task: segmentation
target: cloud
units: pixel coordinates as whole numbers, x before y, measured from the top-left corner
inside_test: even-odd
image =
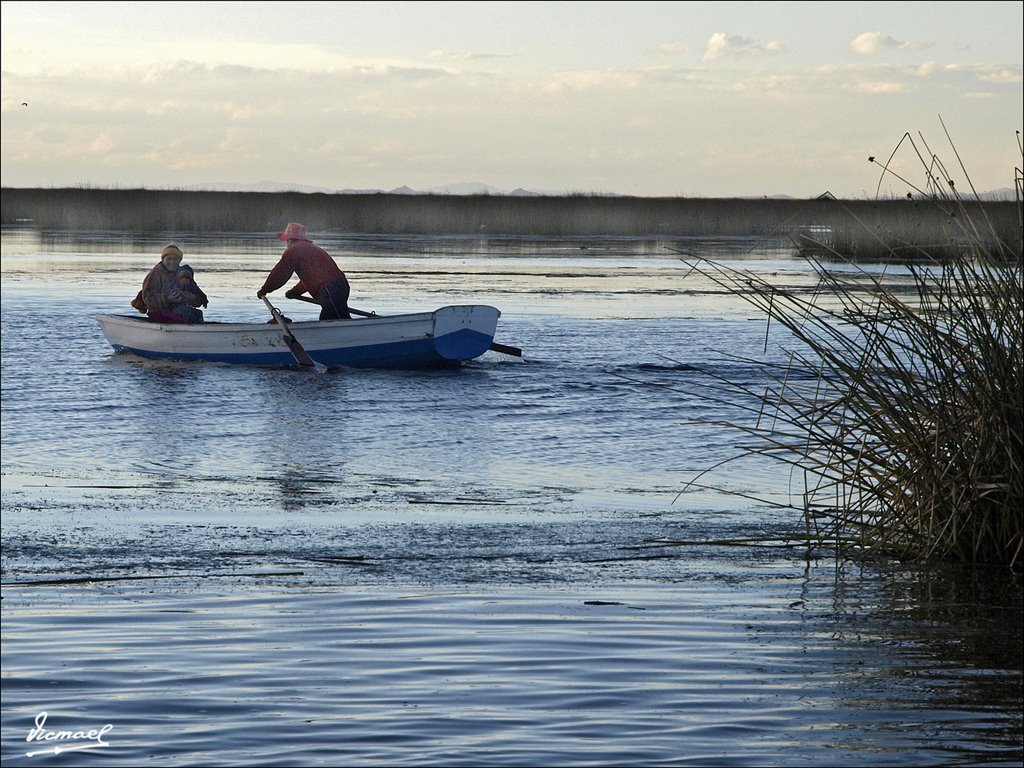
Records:
[[[903,83],[888,81],[867,81],[853,84],[851,90],[857,93],[872,95],[880,95],[902,93],[907,91],[907,86]]]
[[[782,53],[786,48],[777,41],[762,44],[752,39],[737,35],[727,35],[723,33],[714,33],[709,40],[700,62],[710,62],[721,57],[730,57],[734,58]]]
[[[453,51],[433,50],[427,54],[427,58],[434,61],[453,61],[460,62],[489,59],[506,58],[511,57],[513,54],[503,54],[475,53],[471,51]]]
[[[1009,85],[1014,84],[1020,84],[1024,79],[1019,71],[1015,72],[1005,68],[999,68],[986,72],[980,73],[977,78],[984,82]]]
[[[851,41],[850,48],[853,52],[862,55],[873,55],[885,51],[926,48],[926,45],[897,40],[880,32],[865,32],[859,35]]]
[[[804,60],[778,54],[798,40],[729,24],[718,27],[750,35],[705,32],[692,40],[664,25],[633,41],[629,59],[500,54],[528,42],[516,36],[435,39],[376,51],[339,40],[321,46],[271,39],[270,43],[224,41],[203,54],[202,41],[100,49],[97,63],[80,44],[68,53],[55,47],[12,62],[14,47],[3,49],[3,181],[11,185],[87,183],[187,186],[208,179],[231,182],[280,177],[287,167],[292,182],[331,188],[431,187],[475,177],[494,184],[559,189],[627,191],[643,194],[742,194],[759,183],[750,179],[752,162],[735,163],[736,154],[761,145],[764,124],[775,125],[786,144],[765,148],[765,186],[799,194],[838,189],[837,164],[849,147],[873,146],[896,125],[911,130],[934,120],[935,103],[954,109],[980,147],[999,146],[986,130],[1019,121],[1022,68],[1018,58],[986,49],[977,62],[946,67],[947,52],[909,56],[902,49],[915,47],[877,32],[860,37],[858,46],[875,57],[841,50],[857,36],[856,26],[842,31],[839,52]],[[718,141],[723,155],[704,161]],[[855,171],[865,164],[858,150]]]
[[[1002,86],[1019,86],[1024,80],[1024,74],[1019,67],[1011,69],[1001,65],[977,64],[951,64],[943,67],[943,74],[961,79],[963,83],[983,83]]]
[[[547,94],[560,94],[566,91],[580,91],[603,90],[623,92],[634,90],[642,86],[645,81],[644,73],[629,71],[601,70],[580,70],[555,73],[541,90]]]

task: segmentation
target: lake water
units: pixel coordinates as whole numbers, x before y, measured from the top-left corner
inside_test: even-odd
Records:
[[[496,341],[523,349],[523,358],[491,353],[456,370],[422,372],[316,371],[148,361],[112,353],[94,318],[98,312],[124,312],[168,237],[4,229],[2,237],[2,755],[3,765],[530,765],[1021,765],[1021,579],[1001,570],[967,573],[879,564],[860,568],[807,557],[791,543],[801,530],[799,481],[777,465],[740,458],[741,437],[708,421],[746,421],[745,403],[701,398],[720,376],[760,391],[768,381],[757,361],[780,359],[787,340],[747,305],[692,272],[678,249],[739,266],[791,287],[814,288],[814,273],[782,244],[739,240],[608,240],[330,237],[321,241],[351,278],[353,308],[387,314],[461,303],[491,304],[502,310]],[[177,237],[209,300],[208,320],[265,320],[269,315],[254,293],[281,251],[271,236]],[[292,319],[312,319],[316,308],[270,295]],[[45,739],[59,731],[80,732],[77,740]]]

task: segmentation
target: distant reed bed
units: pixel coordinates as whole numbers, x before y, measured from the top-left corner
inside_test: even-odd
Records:
[[[535,197],[495,196],[219,192],[76,188],[4,188],[2,192],[2,221],[5,226],[23,224],[46,230],[103,230],[149,232],[277,232],[290,220],[305,223],[312,232],[407,235],[446,235],[686,237],[736,236],[790,238],[797,244],[823,243],[834,248],[839,238],[848,238],[855,252],[860,242],[876,242],[878,233],[898,233],[917,242],[939,242],[948,237],[949,215],[913,200],[837,200],[827,197],[811,200],[719,198],[645,198],[577,195]],[[967,204],[966,216],[987,218],[999,238],[1020,238],[1017,209],[1009,200]]]
[[[808,545],[813,549],[828,547],[844,556],[936,560],[1024,566],[1024,286],[1019,235],[1003,239],[984,210],[964,201],[935,155],[924,152],[928,204],[948,220],[947,239],[934,245],[924,242],[889,246],[872,230],[866,234],[887,257],[904,262],[909,272],[897,279],[861,268],[832,248],[828,260],[809,257],[819,280],[814,291],[778,287],[761,274],[703,260],[691,264],[694,270],[747,300],[788,331],[787,365],[769,367],[770,387],[755,393],[741,385],[723,380],[704,396],[756,403],[749,423],[723,424],[753,439],[739,454],[759,453],[788,464],[803,481],[803,510]],[[1016,188],[1021,190],[1021,170],[1015,170]]]
[[[885,201],[883,209],[866,208],[836,199],[832,204],[837,209],[821,216],[814,225],[792,228],[789,234],[798,251],[807,256],[828,257],[836,254],[864,261],[870,260],[881,261],[927,259],[954,256],[979,247],[997,252],[1010,248],[1020,254],[1022,250],[1021,208],[1019,202],[944,201],[939,197]]]

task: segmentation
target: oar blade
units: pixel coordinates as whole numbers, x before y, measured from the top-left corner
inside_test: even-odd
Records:
[[[316,363],[308,354],[291,332],[287,330],[283,335],[286,344],[296,360],[298,364],[304,367],[316,367]]]
[[[283,338],[290,351],[298,364],[303,367],[307,367],[322,368],[309,355],[292,333],[284,316],[264,295],[262,299],[275,320],[281,329]]]
[[[515,347],[502,344],[496,342],[492,342],[489,347],[489,350],[512,356],[522,357],[523,353],[522,349]]]

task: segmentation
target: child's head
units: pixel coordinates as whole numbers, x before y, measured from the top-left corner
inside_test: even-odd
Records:
[[[178,284],[185,285],[191,283],[193,279],[193,269],[188,265],[182,265],[177,269],[176,280]]]

